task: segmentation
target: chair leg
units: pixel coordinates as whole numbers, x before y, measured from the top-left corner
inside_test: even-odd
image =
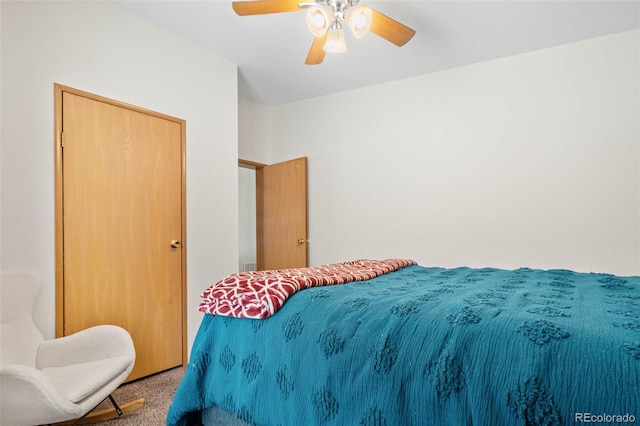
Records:
[[[75,426],[88,423],[98,423],[104,421],[120,418],[120,417],[135,411],[142,407],[145,401],[143,397],[124,404],[120,407],[116,402],[114,398],[110,394],[109,398],[114,408],[109,408],[99,411],[92,410],[80,419],[56,423],[48,426]]]
[[[111,394],[108,397],[110,400],[115,409],[118,416],[122,416],[123,414],[122,410],[120,408]]]
[[[119,417],[123,415],[123,413],[121,409],[116,402],[111,393],[108,397],[114,407],[116,412],[118,416]],[[90,410],[89,412],[84,415],[75,421],[72,426],[76,426],[80,424],[91,412]]]

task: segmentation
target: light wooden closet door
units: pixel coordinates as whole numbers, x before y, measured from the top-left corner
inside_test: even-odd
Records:
[[[136,363],[129,380],[141,377],[183,364],[184,347],[183,250],[183,122],[178,121],[74,93],[62,92],[63,268],[63,334],[67,335],[98,324],[115,324],[127,329],[132,336],[136,350]]]

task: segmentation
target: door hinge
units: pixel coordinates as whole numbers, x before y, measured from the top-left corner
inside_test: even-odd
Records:
[[[64,133],[62,132],[61,131],[60,138],[60,146],[63,147],[64,147],[65,137]]]

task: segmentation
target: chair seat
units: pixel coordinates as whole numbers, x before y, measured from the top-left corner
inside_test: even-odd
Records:
[[[79,364],[75,364],[70,366],[46,368],[41,371],[49,378],[56,389],[71,402],[77,403],[94,393],[113,380],[128,368],[131,363],[131,358],[124,356],[121,356]]]

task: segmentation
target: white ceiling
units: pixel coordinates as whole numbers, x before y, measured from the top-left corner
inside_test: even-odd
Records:
[[[371,33],[360,39],[347,35],[348,52],[341,54],[328,54],[322,65],[308,66],[304,62],[313,39],[306,26],[304,12],[239,17],[232,11],[231,1],[211,0],[142,1],[114,0],[115,4],[238,65],[240,94],[263,104],[271,105],[304,99],[521,53],[628,30],[640,28],[640,0],[612,1],[571,0],[567,1],[540,0],[466,1],[449,0],[431,1],[386,1],[360,0],[365,4],[416,30],[416,35],[408,44],[400,48]]]

